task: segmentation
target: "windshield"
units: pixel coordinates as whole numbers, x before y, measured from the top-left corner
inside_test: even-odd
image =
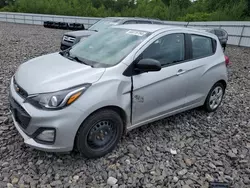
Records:
[[[100,31],[109,27],[113,25],[117,25],[120,20],[118,19],[103,19],[99,21],[90,27],[89,30]]]
[[[108,67],[113,66],[117,64],[124,58],[137,46],[144,40],[148,37],[150,33],[144,31],[132,30],[116,28],[110,28],[103,31],[90,36],[83,41],[75,45],[69,52],[72,57],[76,57],[84,63],[94,67]]]

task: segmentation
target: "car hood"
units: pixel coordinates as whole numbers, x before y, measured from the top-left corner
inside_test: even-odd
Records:
[[[78,37],[86,37],[91,35],[95,33],[96,33],[96,31],[88,30],[82,30],[80,31],[73,31],[65,33],[65,35],[72,36],[77,38]]]
[[[54,53],[52,54],[46,55],[35,58],[25,63],[21,64],[15,74],[16,83],[30,94],[44,93],[57,91],[65,89],[82,84],[87,83],[92,83],[96,82],[100,79],[104,72],[106,68],[93,68],[90,66],[79,63],[68,59],[62,56],[58,53]]]

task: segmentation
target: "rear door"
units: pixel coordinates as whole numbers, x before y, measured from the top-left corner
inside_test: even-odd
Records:
[[[191,59],[185,63],[183,68],[186,72],[186,78],[188,82],[187,93],[187,106],[195,106],[202,103],[206,97],[213,84],[216,74],[212,74],[217,71],[216,68],[219,58],[215,55],[216,47],[216,40],[209,37],[194,34],[190,34],[188,42],[190,44],[191,54]]]

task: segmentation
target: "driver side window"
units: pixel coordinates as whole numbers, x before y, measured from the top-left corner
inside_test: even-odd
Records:
[[[176,34],[170,34],[162,37],[158,39],[154,42],[146,49],[144,51],[140,56],[144,59],[149,58],[157,60],[161,63],[162,66],[167,66],[184,60],[185,55],[184,44],[184,34],[178,34],[180,33]]]

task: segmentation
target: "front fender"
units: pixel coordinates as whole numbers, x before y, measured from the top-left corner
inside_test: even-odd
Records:
[[[127,81],[123,81],[117,79],[111,80],[101,81],[94,84],[74,103],[72,105],[82,111],[82,116],[81,116],[78,121],[80,125],[89,115],[98,110],[102,108],[107,107],[113,106],[118,107],[124,111],[126,115],[126,117],[127,127],[129,123],[130,125],[131,99],[131,83],[129,79]]]

